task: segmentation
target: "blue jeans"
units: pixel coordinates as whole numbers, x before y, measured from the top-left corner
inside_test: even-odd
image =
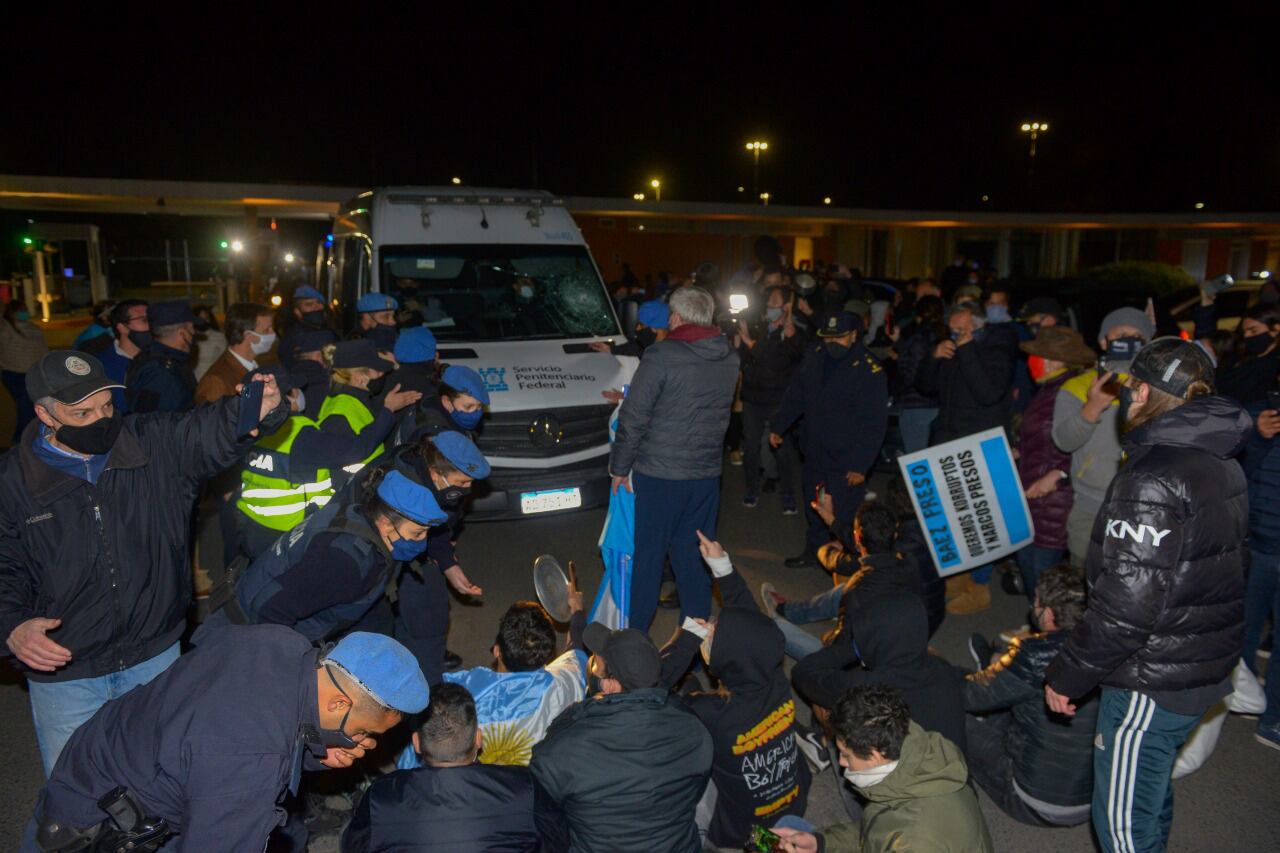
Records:
[[[124,695],[134,688],[147,683],[167,669],[179,656],[179,644],[175,643],[163,652],[130,668],[102,676],[59,682],[28,681],[35,730],[46,776],[50,776],[59,756],[76,729],[91,718],[106,702]]]
[[[696,531],[701,530],[707,537],[715,540],[720,488],[720,477],[691,480],[671,480],[652,477],[633,471],[632,478],[636,498],[635,513],[635,546],[630,607],[630,626],[644,632],[648,631],[656,610],[665,560],[669,559],[677,584],[682,616],[707,619],[711,610],[711,590],[710,575],[702,561]]]
[[[1178,714],[1159,707],[1152,699],[1140,693],[1113,688],[1102,688],[1094,755],[1093,823],[1102,852],[1162,850],[1166,848],[1173,815],[1173,791],[1171,773],[1179,750],[1201,717]]]
[[[1251,548],[1251,562],[1245,594],[1244,640],[1242,658],[1251,671],[1257,674],[1256,661],[1257,650],[1264,635],[1268,618],[1274,625],[1280,625],[1280,555],[1264,553]]]
[[[938,408],[903,408],[899,414],[899,429],[902,439],[904,453],[911,453],[928,448],[931,427],[938,414]]]
[[[1049,548],[1034,545],[1030,545],[1015,553],[1015,560],[1019,568],[1028,601],[1034,602],[1038,579],[1043,572],[1061,562],[1066,554],[1066,550]]]
[[[798,627],[798,625],[833,619],[838,616],[844,585],[839,585],[805,600],[787,601],[784,609],[785,615],[780,614],[775,620],[784,637],[786,654],[797,661],[820,650],[822,646],[821,639]]]

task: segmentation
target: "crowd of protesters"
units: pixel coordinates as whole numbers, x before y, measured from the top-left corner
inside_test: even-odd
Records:
[[[7,310],[5,377],[32,405],[16,446],[0,458],[0,615],[9,653],[27,675],[39,748],[47,777],[23,849],[258,849],[268,841],[303,850],[312,831],[342,827],[343,850],[993,850],[977,788],[1013,819],[1041,828],[1092,824],[1102,850],[1163,850],[1173,818],[1171,780],[1212,750],[1214,715],[1259,701],[1258,742],[1280,750],[1280,679],[1257,680],[1280,609],[1280,403],[1280,305],[1268,297],[1249,310],[1233,338],[1217,335],[1213,287],[1200,297],[1193,336],[1160,336],[1151,310],[1116,308],[1087,340],[1053,296],[1014,304],[1011,293],[961,257],[936,279],[891,288],[837,264],[795,271],[768,238],[751,264],[728,275],[705,263],[687,279],[640,282],[628,267],[613,294],[635,334],[596,351],[640,360],[620,411],[609,463],[613,489],[635,494],[636,533],[628,628],[586,622],[583,593],[570,581],[567,641],[539,602],[515,601],[499,620],[490,661],[468,667],[447,648],[449,590],[480,600],[455,550],[471,484],[490,472],[475,442],[489,397],[475,370],[437,362],[434,337],[383,294],[361,297],[358,328],[342,340],[318,291],[299,287],[286,313],[249,303],[230,306],[220,326],[182,302],[121,302],[94,313],[102,330],[72,350],[45,352]],[[902,477],[871,480],[882,461],[993,428],[1009,437],[1036,538],[1005,563],[940,578]],[[754,596],[715,533],[720,512],[807,514],[803,543],[777,570],[830,574],[831,589],[808,600],[785,599],[768,583]],[[971,636],[972,662],[945,662],[928,645],[941,623],[988,609],[993,579],[1030,604],[1031,619],[993,639]],[[201,580],[190,571],[194,513],[217,513],[225,559]],[[850,822],[820,829],[804,819],[816,773],[833,772]],[[347,771],[349,811],[336,815],[311,789],[321,768]],[[381,738],[399,739],[397,768],[350,770]],[[660,600],[680,609],[676,633],[655,643],[648,630]],[[719,506],[725,462],[743,471],[741,507]],[[199,591],[202,625],[190,636],[187,609]],[[831,623],[821,640],[802,625]],[[676,589],[660,595],[668,566]]]

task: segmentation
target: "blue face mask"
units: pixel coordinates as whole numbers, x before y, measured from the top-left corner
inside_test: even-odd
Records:
[[[410,540],[402,536],[392,544],[391,553],[392,558],[399,561],[409,561],[419,557],[427,548],[427,539],[417,540]]]
[[[1012,320],[1011,315],[1007,306],[1000,304],[993,304],[986,307],[986,316],[989,323],[1006,323]]]
[[[455,409],[451,413],[451,417],[458,426],[465,430],[473,430],[479,425],[483,417],[483,409],[478,409],[472,412],[465,412]]]

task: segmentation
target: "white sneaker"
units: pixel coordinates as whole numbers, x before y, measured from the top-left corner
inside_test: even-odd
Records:
[[[1029,625],[1024,624],[1014,629],[1007,629],[1001,632],[999,636],[1000,640],[1006,645],[1011,645],[1015,638],[1020,639],[1032,633]]]
[[[773,584],[766,582],[761,585],[760,591],[764,613],[772,619],[777,619],[777,603],[774,597],[776,590]]]
[[[796,740],[797,746],[816,771],[822,771],[830,766],[827,749],[819,733],[809,731],[797,735]]]

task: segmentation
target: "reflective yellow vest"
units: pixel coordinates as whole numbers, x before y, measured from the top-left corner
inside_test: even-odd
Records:
[[[375,416],[363,402],[350,394],[340,393],[333,393],[324,400],[316,419],[317,425],[321,425],[330,417],[340,416],[346,419],[353,433],[358,435],[375,420]],[[384,444],[379,444],[368,457],[359,462],[343,466],[342,471],[351,476],[357,474],[369,463],[384,453]]]
[[[309,508],[327,505],[333,494],[333,483],[328,469],[320,469],[304,480],[291,471],[290,452],[293,442],[303,429],[317,427],[316,422],[302,415],[292,415],[277,432],[261,439],[250,449],[241,473],[242,492],[236,502],[237,509],[255,522],[273,530],[284,532],[292,529],[304,519]]]

